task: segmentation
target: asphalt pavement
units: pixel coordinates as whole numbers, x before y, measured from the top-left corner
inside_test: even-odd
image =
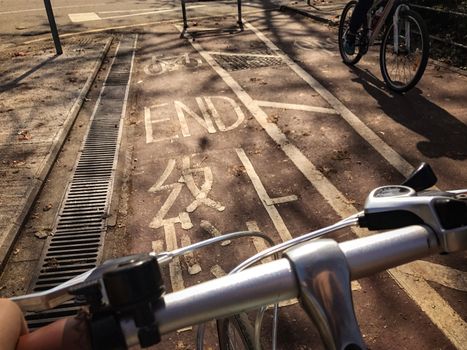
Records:
[[[64,54],[56,57],[52,42],[37,42],[2,50],[0,67],[0,117],[2,121],[0,137],[0,270],[2,270],[17,235],[59,152],[87,94],[110,44],[110,36],[103,34],[99,37],[85,36],[67,37],[63,42]],[[331,1],[312,1],[310,5],[305,1],[283,1],[280,11],[291,12],[331,25],[337,25],[340,13],[346,4],[346,0],[333,0]]]
[[[0,117],[2,124],[0,134],[0,270],[4,268],[5,260],[13,250],[13,244],[28,215],[34,215],[31,210],[60,150],[66,141],[68,133],[83,103],[110,45],[110,34],[104,33],[100,36],[74,36],[70,33],[63,42],[64,56],[55,56],[52,41],[36,43],[1,51],[0,58]],[[303,56],[293,55],[294,60],[318,77],[321,82],[352,109],[360,111],[359,117],[378,131],[379,116],[373,113],[369,119],[361,110],[369,106],[359,106],[355,95],[360,91],[382,103],[378,108],[392,116],[400,134],[413,131],[414,136],[425,137],[424,144],[427,157],[442,158],[445,154],[441,152],[431,155],[440,138],[438,133],[419,127],[415,118],[398,117],[404,113],[394,110],[395,106],[405,111],[407,104],[413,103],[415,110],[422,106],[434,115],[431,124],[440,126],[438,131],[452,130],[450,147],[459,153],[446,155],[453,159],[465,159],[465,141],[460,130],[465,127],[462,121],[450,116],[449,111],[454,115],[462,115],[466,103],[452,98],[448,91],[466,79],[454,71],[430,67],[425,77],[426,85],[424,91],[426,99],[415,92],[404,101],[402,96],[389,96],[376,80],[365,71],[347,71],[348,67],[344,65],[327,69],[324,60],[329,60],[336,46],[334,41],[319,40],[317,29],[305,38],[297,38],[294,45],[304,52]],[[346,1],[313,1],[310,7],[306,1],[284,1],[280,9],[285,12],[290,11],[328,25],[337,25],[340,13]],[[160,33],[146,32],[141,42],[148,44],[139,47],[139,55],[149,60],[154,53],[154,47],[164,53],[163,44],[156,42],[171,33],[167,30]],[[232,106],[235,96],[219,97],[219,85],[212,84],[202,93],[207,103],[214,100],[227,110]],[[253,92],[270,90],[262,88],[263,81],[274,77],[266,76],[245,77],[245,83]],[[234,164],[230,168],[230,177],[237,181],[250,168],[247,161],[243,168]],[[232,156],[245,160],[246,156],[262,158],[257,154],[264,149],[252,148],[248,154],[239,150]],[[346,189],[345,193],[351,193],[354,188],[347,188],[349,172],[336,171],[342,178],[340,185]],[[288,94],[293,105],[303,104],[304,99],[301,95],[290,90]],[[163,86],[174,96],[174,91],[181,95],[184,91],[171,86],[176,80],[168,80]],[[140,169],[137,156],[134,161],[140,178],[157,172]],[[397,139],[398,132],[387,134],[390,143],[396,147],[404,141]],[[149,90],[141,91],[141,96],[150,97],[146,106],[153,106],[152,99],[158,94]],[[316,146],[305,148],[316,153],[306,156],[323,159]],[[335,132],[332,126],[323,125],[331,118],[321,120],[323,132]],[[206,168],[211,159],[200,158],[192,160]],[[328,76],[331,71],[345,78],[337,83]],[[223,153],[213,153],[213,159],[228,163]],[[312,27],[308,22],[294,17],[294,24]],[[347,155],[341,152],[330,155],[339,160],[347,160]],[[311,126],[305,122],[299,137],[307,137],[310,133],[304,128]],[[362,157],[356,164],[365,164],[366,152],[361,152],[355,157]],[[317,98],[309,104],[325,104],[314,94],[305,98]],[[287,82],[290,88],[301,83],[295,75],[295,80]],[[181,166],[187,168],[186,174],[191,174],[190,159]],[[46,239],[47,232],[37,232],[36,239]],[[214,46],[207,53],[218,56],[218,47]],[[143,82],[142,78],[133,80],[142,90]],[[43,203],[40,210],[53,210],[47,203]],[[265,99],[256,97],[263,102],[263,108],[271,108]],[[188,146],[207,147],[207,141]],[[176,105],[181,112],[183,104],[182,96]],[[279,192],[280,198],[295,199],[293,195],[287,196]],[[243,42],[239,39],[239,46],[251,44],[247,39]],[[355,84],[361,81],[363,87],[355,91]],[[218,131],[224,131],[231,126],[220,125]],[[165,165],[158,160],[153,163],[163,169]],[[171,37],[165,44],[169,46],[176,41]],[[323,167],[323,171],[333,175],[332,169]],[[174,159],[184,152],[177,148]],[[248,100],[241,100],[242,108],[248,105]],[[222,211],[222,205],[217,205],[212,210]],[[180,73],[184,82],[190,76]],[[300,26],[294,33],[305,33]],[[293,68],[298,69],[293,61],[287,61]],[[252,54],[257,56],[266,55],[259,51]],[[159,74],[148,69],[150,76]],[[268,149],[274,150],[276,145],[270,144]],[[190,84],[184,84],[183,88],[190,89]],[[152,245],[153,236],[146,240]],[[150,208],[142,207],[141,214]],[[312,51],[318,55],[308,54],[306,50]],[[450,168],[445,168],[444,173],[449,174]],[[183,56],[186,48],[178,52]],[[436,102],[445,109],[437,108]],[[149,45],[154,40],[158,45]],[[369,298],[366,293],[361,299]],[[140,149],[147,148],[145,143]],[[271,159],[264,157],[263,162]],[[225,199],[220,196],[213,199]],[[167,128],[167,133],[174,131]],[[290,137],[295,137],[292,130]],[[311,197],[308,202],[315,202]]]

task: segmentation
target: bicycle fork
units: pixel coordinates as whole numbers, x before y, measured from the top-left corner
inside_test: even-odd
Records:
[[[406,5],[402,4],[397,7],[395,13],[393,17],[394,43],[394,48],[395,54],[399,54],[399,32],[400,34],[399,27],[399,22],[400,14],[401,10],[407,11],[410,8]],[[410,23],[408,20],[404,20],[405,40],[405,46],[409,53],[410,51]]]

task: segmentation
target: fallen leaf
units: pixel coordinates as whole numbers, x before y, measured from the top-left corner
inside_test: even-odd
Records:
[[[23,141],[30,140],[31,138],[31,136],[28,130],[22,130],[18,132],[18,139],[19,141]]]
[[[48,211],[54,206],[50,203],[48,204],[43,207],[43,211]]]
[[[48,237],[48,233],[43,231],[38,231],[34,233],[35,236],[40,239],[43,239]]]

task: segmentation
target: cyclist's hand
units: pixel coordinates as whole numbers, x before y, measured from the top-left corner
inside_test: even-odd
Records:
[[[10,350],[14,350],[18,342],[19,337],[28,333],[27,327],[22,313],[18,306],[13,302],[8,299],[0,299],[0,339],[1,349]]]
[[[91,345],[87,322],[83,317],[73,317],[62,319],[44,327],[40,328],[33,332],[29,333],[22,312],[16,304],[7,299],[0,299],[0,342],[2,350],[86,350],[91,349]]]

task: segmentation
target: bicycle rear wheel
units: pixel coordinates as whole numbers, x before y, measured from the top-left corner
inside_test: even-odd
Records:
[[[383,78],[389,88],[396,92],[406,92],[415,86],[421,78],[425,70],[427,64],[429,53],[429,42],[428,31],[422,17],[417,13],[411,10],[402,10],[399,16],[397,40],[399,45],[395,47],[395,38],[394,23],[388,26],[383,38],[380,50],[380,67]]]
[[[345,52],[344,47],[345,38],[349,27],[350,19],[356,6],[357,2],[356,0],[352,0],[345,6],[341,15],[339,24],[338,35],[338,42],[340,54],[342,58],[343,62],[349,65],[353,65],[357,63],[361,58],[363,56],[358,45],[356,45],[356,50],[354,55],[349,55]],[[357,35],[356,44],[358,44],[360,40],[358,39],[362,36],[361,31]]]

